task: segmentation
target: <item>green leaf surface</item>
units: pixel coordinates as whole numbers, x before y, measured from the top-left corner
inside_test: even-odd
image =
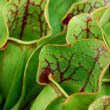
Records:
[[[66,36],[66,32],[65,31],[54,35],[52,35],[49,37],[44,38],[40,39],[37,43],[39,48],[40,47],[41,47],[45,45],[46,44],[65,44],[66,42],[65,38]]]
[[[39,53],[42,47],[45,43],[54,43],[63,44],[65,43],[65,39],[64,39],[66,34],[64,33],[60,33],[62,34],[59,34],[55,36],[50,39],[48,38],[44,39],[44,41],[40,41],[37,45],[37,47],[35,46],[34,48],[34,46],[36,42],[32,42],[31,44],[26,42],[21,42],[20,40],[18,44],[18,40],[14,40],[13,42],[15,45],[15,47],[14,46],[12,47],[11,48],[13,51],[12,50],[11,52],[8,50],[10,54],[14,51],[15,53],[17,52],[12,49],[14,49],[18,45],[19,45],[18,47],[22,49],[24,45],[25,46],[29,49],[26,50],[28,54],[28,51],[31,51],[31,53],[27,59],[26,62],[24,69],[23,67],[23,72],[20,74],[22,74],[21,79],[22,85],[17,89],[21,91],[20,92],[19,96],[16,101],[16,104],[11,109],[15,110],[17,109],[21,109],[25,106],[26,106],[27,103],[30,103],[28,102],[34,98],[32,97],[36,97],[39,92],[41,91],[42,87],[36,83],[36,73],[38,65],[38,59]],[[3,78],[2,76],[2,81],[3,79],[5,83],[5,79],[6,81],[9,74],[10,76],[10,70],[8,74],[8,76],[5,72],[4,74],[6,74]],[[12,63],[13,63],[17,62],[17,58],[16,54],[12,56],[16,57],[15,58]],[[12,77],[14,77],[14,72],[16,68],[11,72],[13,73],[11,79],[10,79],[12,82]],[[33,47],[32,51],[30,50],[32,49],[27,47],[32,45]],[[13,66],[8,66],[10,67],[6,67],[9,69],[13,69]],[[3,86],[5,85],[3,82],[2,88],[3,90],[6,88],[4,87]],[[9,88],[8,89],[9,91],[9,89],[11,85],[7,85],[5,86]],[[14,100],[10,96],[8,100]],[[1,53],[5,51],[7,51],[7,49],[3,51],[1,51]],[[7,61],[10,61],[11,62],[11,58],[10,60]],[[9,58],[9,57],[6,59],[7,60]],[[17,77],[16,80],[18,80],[17,78],[19,77]],[[8,91],[7,90],[7,92],[8,95]],[[3,93],[4,92],[6,91],[3,91]],[[15,97],[14,95],[13,97]],[[26,43],[28,44],[25,44]],[[8,49],[8,46],[7,47]]]
[[[102,8],[98,10],[97,9],[94,13],[93,11],[93,14],[97,20],[98,24],[99,24],[104,36],[105,42],[110,49],[110,36],[109,38],[110,34],[110,29],[109,31],[110,25],[110,7],[104,7],[106,8]]]
[[[73,4],[66,14],[62,21],[63,25],[67,25],[70,20],[72,17],[82,13],[89,13],[93,11],[98,8],[105,6],[105,0],[84,0],[82,1],[77,3],[73,3]]]
[[[0,29],[1,27],[0,32],[0,49],[3,48],[4,45],[6,44],[8,36],[9,36],[8,33],[9,35],[6,23],[3,15],[1,11],[0,12]]]
[[[1,51],[0,52],[0,61],[1,59],[0,65],[1,69],[0,67],[0,88],[3,93],[5,97],[7,97],[4,109],[6,109],[6,110],[13,106],[13,104],[15,104],[18,99],[19,95],[20,97],[22,84],[23,83],[22,80],[24,73],[24,69],[26,65],[27,61],[29,57],[33,51],[37,46],[36,42],[32,44],[26,44],[18,43],[12,40],[9,40],[7,44],[7,48],[5,50]]]
[[[16,110],[20,109],[19,110],[23,108],[25,106],[26,106],[27,103],[35,97],[36,97],[43,87],[42,87],[36,83],[36,74],[38,63],[38,57],[40,49],[38,49],[36,48],[32,53],[27,61],[27,63],[25,69],[24,68],[23,83],[21,89],[22,89],[21,92],[21,96],[20,94],[19,99],[16,104],[12,109],[12,110]]]
[[[91,16],[90,14],[84,13],[85,14],[81,14],[72,18],[69,23],[68,28],[66,39],[68,44],[70,45],[74,43],[74,42],[78,40],[88,38],[86,39],[90,38],[94,38],[102,40],[102,34],[101,30],[98,25],[96,20],[95,17]]]
[[[57,88],[52,87],[52,86],[49,85],[45,87],[35,100],[30,110],[45,110],[46,106],[47,107],[50,102],[60,95],[61,95],[57,89]],[[48,94],[48,95],[47,96],[47,94]]]
[[[95,94],[74,94],[70,96],[66,99],[63,97],[59,97],[50,103],[46,109],[47,110],[73,110],[74,107],[74,110],[88,110],[89,105],[95,100],[96,96]]]
[[[57,2],[54,0],[49,0],[48,5],[47,3],[48,9],[48,18],[50,22],[50,24],[53,30],[53,33],[57,33],[61,31],[62,31],[62,27],[61,20],[64,16],[67,11],[71,5],[71,4],[80,1],[78,0],[58,0]]]
[[[46,110],[73,110],[73,108],[76,110],[88,110],[89,107],[89,110],[101,110],[101,108],[99,108],[99,106],[102,107],[102,101],[105,105],[106,108],[106,104],[108,104],[108,101],[107,103],[102,100],[104,99],[100,98],[99,102],[100,101],[99,103],[97,99],[97,104],[95,100],[100,97],[101,97],[106,94],[106,95],[110,95],[110,91],[109,93],[110,88],[104,85],[101,87],[101,91],[99,91],[95,93],[76,93],[71,95],[67,98],[65,98],[62,96],[59,97],[54,100],[47,106]],[[108,108],[104,109],[102,110],[109,110],[109,108],[107,109]],[[94,107],[98,107],[94,109],[93,109]],[[110,100],[107,98],[106,98],[106,99]]]
[[[102,80],[101,86],[101,90],[99,94],[98,93],[98,97],[102,97],[104,95],[110,95],[110,78],[109,67],[104,75],[104,76]]]
[[[110,54],[109,50],[110,44],[110,6],[104,7],[106,4],[106,0],[57,0],[59,1],[51,0],[0,0],[0,25],[1,29],[0,34],[0,110],[29,110],[27,109],[36,110],[88,110],[88,106],[90,110],[110,110],[110,66]],[[46,87],[42,86],[46,84]],[[93,10],[98,9],[95,11]]]
[[[53,100],[46,108],[46,110],[64,110],[63,106],[63,102],[67,99],[63,96],[59,96],[59,97]]]
[[[10,37],[12,37],[23,40],[28,41],[36,40],[42,37],[47,36],[50,32],[50,30],[47,22],[45,16],[48,16],[43,14],[46,12],[44,11],[47,0],[12,0],[8,3],[7,4],[4,9],[4,13],[8,26],[10,34]]]
[[[87,110],[110,110],[110,96],[104,96],[98,99],[90,105],[89,109]]]
[[[0,0],[0,12],[8,1],[9,3],[9,0]]]
[[[109,53],[108,52],[103,42],[98,40],[90,39],[92,40],[82,40],[69,47],[65,45],[50,45],[44,46],[44,47],[41,51],[39,57],[39,63],[38,74],[37,78],[38,82],[42,84],[46,84],[50,83],[49,76],[51,74],[54,80],[60,84],[66,91],[66,92],[70,94],[74,92],[95,92],[99,90],[99,87],[102,75],[104,73],[108,66],[110,59]]]

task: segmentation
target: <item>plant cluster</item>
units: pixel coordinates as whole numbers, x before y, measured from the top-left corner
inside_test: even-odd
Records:
[[[109,0],[54,0],[0,0],[0,110],[66,110],[110,110],[110,11]]]

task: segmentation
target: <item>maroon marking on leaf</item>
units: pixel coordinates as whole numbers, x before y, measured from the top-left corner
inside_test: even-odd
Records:
[[[104,100],[106,101],[110,101],[110,97],[109,97]]]
[[[22,0],[18,0],[18,3],[22,2],[20,1]]]
[[[103,103],[103,110],[106,110],[109,106],[110,108],[110,97],[108,97],[108,99],[107,97]]]
[[[82,32],[86,31],[87,35],[87,38],[89,38],[90,34],[93,34],[94,35],[91,31],[90,29],[92,25],[91,26],[92,18],[91,17],[87,17],[87,20],[83,22],[87,23],[86,24],[86,28],[84,30],[82,27]],[[80,31],[80,33],[79,36],[81,33]]]
[[[64,82],[65,81],[72,80],[76,81],[80,81],[81,80],[72,78],[75,73],[81,68],[83,67],[80,65],[80,64],[79,62],[79,67],[75,68],[75,70],[73,70],[73,71],[67,78],[63,78],[63,75],[65,74],[61,74],[61,81],[59,82],[60,84]],[[68,66],[65,70],[64,73],[67,72],[71,65],[70,66],[70,62],[69,60],[69,65]]]
[[[68,77],[64,78],[64,74],[70,69],[72,61],[72,59],[75,54],[74,55],[73,53],[69,59],[63,56],[61,52],[60,58],[62,58],[68,62],[67,68],[66,66],[64,71],[61,71],[60,64],[60,63],[58,59],[55,55],[49,54],[51,56],[56,60],[56,69],[53,71],[53,75],[55,71],[58,71],[60,75],[60,81],[59,82],[60,84],[64,82],[69,80],[80,81],[79,79],[74,79],[73,76],[78,70],[82,68],[83,69],[86,71],[88,71],[88,70],[84,68],[81,64],[80,62],[79,65],[79,66],[73,70],[73,71]],[[87,55],[87,57],[91,57],[89,56]],[[79,52],[78,51],[78,53],[79,53]],[[82,52],[82,54],[83,54],[83,53]],[[86,56],[86,55],[85,54],[85,56]]]
[[[68,43],[68,47],[71,47],[72,46],[71,42],[69,45]]]
[[[38,16],[38,20],[40,24],[40,36],[44,35],[42,34],[43,32],[43,22],[45,22],[41,20],[41,16],[42,16],[44,12],[41,8],[42,7],[39,7],[40,9],[41,10],[39,15]],[[45,31],[45,35],[46,33],[48,31]]]
[[[84,13],[84,11],[86,7],[86,5],[89,5],[90,9],[88,11],[89,14],[93,9],[94,8],[99,8],[99,6],[97,6],[98,4],[102,5],[100,2],[97,1],[93,4],[95,5],[91,5],[90,1],[89,3],[88,1],[87,4],[83,4],[83,7],[81,9],[78,5],[73,11],[73,13],[68,13],[68,14],[64,20],[62,22],[63,25],[68,25],[69,22],[71,18],[81,13]],[[104,5],[106,5],[106,1],[105,4]],[[76,12],[77,10],[77,14]]]
[[[92,20],[89,16],[87,19],[87,29],[86,27],[87,34],[87,38],[89,38],[89,34],[91,33],[89,26],[89,22],[92,22]]]
[[[20,35],[20,39],[22,39],[22,38],[26,24],[27,24],[28,11],[28,10],[30,2],[30,0],[27,0],[26,6],[23,18],[22,23]]]
[[[7,49],[8,43],[7,41],[1,49],[2,50],[3,48],[3,51],[6,47]]]
[[[73,16],[72,12],[71,14],[70,12],[67,16],[62,22],[63,25],[68,25],[68,24],[70,20]]]
[[[53,74],[53,71],[50,66],[50,64],[52,63],[48,62],[49,61],[45,59],[45,60],[47,64],[47,66],[43,68],[40,76],[40,82],[43,83],[49,83],[50,82],[48,78],[49,74]]]
[[[78,37],[83,33],[81,32],[86,32],[87,33],[87,37],[85,38],[89,38],[91,33],[94,37],[94,38],[98,39],[98,35],[97,37],[94,33],[91,32],[91,26],[92,28],[91,22],[92,24],[92,18],[88,16],[86,21],[84,21],[86,24],[86,28],[81,27],[81,30],[78,34],[78,35],[73,34],[73,36],[77,41],[78,39]]]
[[[20,0],[18,1],[18,5],[13,2],[12,3],[12,4],[16,10],[10,9],[9,12],[12,16],[13,14],[13,16],[16,21],[15,29],[17,27],[18,21],[17,16],[19,11],[18,8],[19,3],[20,5]],[[8,19],[7,23],[10,24],[10,20]],[[10,25],[9,30],[11,30],[12,26],[11,27]]]
[[[36,3],[33,1],[32,3],[31,0],[27,0],[27,2],[23,5],[24,7],[24,14],[22,20],[21,28],[21,32],[19,34],[19,38],[22,39],[26,25],[28,24],[32,26],[33,27],[32,22],[33,17],[34,19],[37,19],[35,20],[39,22],[40,31],[38,30],[34,30],[31,27],[32,31],[33,33],[33,31],[38,32],[40,36],[41,37],[47,35],[48,28],[48,24],[44,21],[46,20],[42,20],[42,15],[44,14],[44,10],[42,8],[42,6],[41,6],[44,0],[41,0],[40,3]],[[18,6],[20,5],[17,5],[20,4],[21,0],[19,0],[18,3],[18,4],[13,3],[12,1],[12,4],[15,8],[15,10],[11,9],[9,11],[11,16],[12,14],[13,16],[13,22],[10,22],[9,18],[7,22],[10,24],[9,26],[10,26],[9,28],[11,31],[13,33],[15,29],[16,29],[18,24],[20,20],[20,18],[18,16],[19,11],[19,7]],[[29,13],[29,9],[30,5],[32,6],[40,9],[40,10],[39,14],[36,10],[32,13]],[[28,21],[28,17],[29,17],[31,18],[30,22],[26,22]],[[13,29],[11,23],[14,23],[15,25]],[[35,14],[38,16],[35,18],[34,14]],[[43,23],[45,26],[45,28],[43,28]]]
[[[105,46],[98,48],[96,49],[97,53],[96,57],[94,59],[94,63],[89,73],[88,77],[80,91],[80,92],[84,92],[86,87],[89,82],[90,76],[91,76],[93,71],[96,64],[96,62],[99,66],[99,68],[103,68],[101,67],[100,66],[98,61],[101,55],[103,55],[103,53],[107,50],[103,47]]]
[[[89,82],[90,77],[92,77],[92,73],[94,68],[96,64],[96,62],[99,66],[99,68],[100,68],[104,69],[101,67],[100,66],[99,61],[98,61],[101,55],[104,55],[104,53],[106,50],[104,47],[105,46],[100,47],[96,49],[97,53],[96,57],[93,57],[80,52],[75,53],[71,53],[73,54],[69,57],[71,58],[66,58],[61,52],[59,57],[58,59],[55,55],[51,54],[47,54],[51,56],[55,59],[56,65],[56,67],[53,71],[51,66],[52,62],[51,64],[46,58],[45,61],[47,64],[47,66],[42,69],[40,77],[40,82],[47,83],[49,83],[50,82],[48,78],[49,74],[53,74],[53,76],[56,71],[59,72],[60,77],[60,81],[57,83],[61,83],[60,84],[66,81],[70,80],[77,81],[81,81],[81,79],[74,79],[74,77],[73,77],[75,73],[77,73],[78,70],[82,69],[88,72],[89,73],[87,79],[84,84],[80,91],[80,92],[84,92],[84,91],[86,87]],[[64,77],[65,73],[69,72],[68,71],[71,67],[72,61],[74,60],[72,60],[74,56],[75,55],[78,54],[82,54],[89,58],[93,59],[94,62],[92,67],[91,70],[88,70],[84,67],[83,66],[80,61],[78,67],[74,68],[72,72],[66,77]],[[68,64],[63,71],[62,71],[60,67],[60,63],[59,58],[63,58],[66,62],[67,61]],[[95,89],[91,90],[94,91],[94,90]]]

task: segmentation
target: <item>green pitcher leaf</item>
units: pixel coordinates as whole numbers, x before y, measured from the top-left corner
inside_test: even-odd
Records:
[[[1,66],[0,71],[0,88],[4,95],[7,99],[6,100],[4,109],[10,109],[13,105],[14,104],[15,104],[19,97],[21,93],[22,85],[22,80],[24,73],[24,69],[26,65],[27,61],[29,57],[33,51],[37,46],[36,42],[31,44],[24,44],[16,42],[13,40],[9,40],[7,44],[7,48],[5,50],[1,51],[0,52],[0,68]]]
[[[106,8],[102,8],[98,10],[97,9],[94,13],[93,11],[93,14],[97,20],[97,21],[100,26],[100,27],[102,30],[104,37],[105,41],[109,48],[110,48],[110,36],[109,38],[110,34],[110,29],[109,31],[110,25],[110,7],[104,7]]]
[[[17,102],[12,109],[13,110],[19,110],[23,108],[25,106],[26,106],[27,103],[30,103],[28,102],[34,98],[32,97],[36,97],[43,87],[39,86],[41,85],[36,84],[36,74],[38,63],[38,57],[40,49],[38,49],[36,48],[32,53],[27,61],[26,68],[24,70],[23,79],[23,83],[21,88],[21,90],[22,88],[21,93]]]
[[[47,110],[73,110],[74,107],[74,110],[88,110],[89,105],[95,100],[96,96],[95,94],[74,94],[70,96],[66,99],[62,98],[64,97],[59,97],[50,103],[46,109]]]
[[[56,98],[61,95],[57,89],[57,88],[52,87],[48,85],[48,86],[45,87],[38,96],[35,100],[30,110],[45,110],[45,109],[51,102],[52,101]],[[47,94],[48,94],[48,95],[47,96]]]
[[[46,84],[50,83],[49,77],[50,73],[52,75],[54,80],[60,84],[66,91],[67,93],[71,94],[71,93],[80,91],[81,92],[94,92],[98,91],[99,87],[99,82],[101,79],[100,74],[101,76],[103,72],[104,73],[108,66],[110,59],[109,53],[108,52],[103,42],[97,40],[91,39],[89,40],[82,40],[69,47],[65,45],[50,45],[44,46],[44,47],[41,51],[39,57],[39,63],[38,74],[37,78],[38,82],[42,84]],[[100,80],[99,78],[100,76]]]
[[[62,27],[61,20],[64,16],[67,11],[73,2],[74,3],[75,3],[79,1],[80,0],[58,0],[57,2],[54,0],[49,0],[48,5],[48,14],[49,20],[53,30],[53,33],[57,33],[61,31],[62,31]]]
[[[58,97],[54,100],[47,106],[46,110],[73,110],[73,108],[76,110],[88,110],[89,106],[91,105],[91,108],[93,107],[92,105],[94,104],[94,106],[96,106],[100,104],[94,103],[93,102],[100,96],[101,96],[105,95],[106,93],[103,94],[103,95],[99,93],[101,92],[100,91],[93,94],[94,93],[78,93],[70,95],[68,98],[64,98],[63,96]],[[102,110],[100,109],[90,109],[91,110]],[[109,110],[108,108],[107,110]]]
[[[0,110],[63,110],[105,110],[110,110],[110,52],[110,11],[109,0],[57,0],[59,1],[51,0],[0,0],[0,24],[1,28],[0,35]],[[46,84],[46,87],[42,86]]]
[[[89,13],[93,11],[98,8],[105,6],[105,0],[83,0],[83,1],[73,4],[63,19],[62,23],[64,24],[62,25],[67,25],[68,23],[72,17],[82,13]]]
[[[104,95],[110,95],[110,77],[109,68],[108,68],[105,74],[104,75],[104,76],[101,83],[101,90],[99,94],[97,95],[100,97],[102,97]]]
[[[110,95],[110,83],[106,83],[102,81],[104,80],[102,80],[101,89],[99,95],[98,93],[98,97],[101,97],[105,95]]]
[[[63,102],[67,99],[63,96],[60,96],[58,97],[51,102],[46,108],[46,110],[64,110],[63,106]]]
[[[50,32],[50,30],[45,17],[46,16],[48,15],[45,15],[45,11],[44,11],[46,3],[47,3],[47,0],[12,0],[8,3],[7,4],[4,9],[4,12],[9,29],[10,35],[10,37],[12,37],[23,40],[28,41],[35,40],[40,38],[44,36],[47,36]]]
[[[2,47],[6,44],[7,40],[7,39],[9,35],[6,23],[3,15],[1,11],[0,12],[0,48],[4,48]]]
[[[66,37],[67,43],[71,45],[72,44],[76,41],[84,38],[94,38],[102,40],[102,33],[99,27],[95,18],[89,14],[85,13],[83,14],[81,14],[72,18],[69,23],[68,28],[67,35]]]
[[[39,48],[37,48],[32,52],[27,61],[26,65],[24,69],[24,73],[22,78],[22,82],[23,82],[21,87],[20,90],[21,88],[21,93],[16,103],[13,108],[10,109],[14,110],[23,109],[24,106],[27,106],[25,105],[31,101],[29,100],[32,100],[34,96],[35,98],[40,91],[41,91],[42,87],[40,85],[36,84],[36,73],[38,65],[38,63],[39,53],[42,47],[42,45],[46,44],[41,42],[43,41],[40,41],[38,47]],[[59,34],[55,36],[54,35],[54,39],[52,36],[52,39],[43,39],[47,42],[45,43],[49,42],[47,43],[53,43],[64,44],[65,42],[65,33],[61,33]]]
[[[110,96],[104,96],[98,99],[90,105],[89,109],[87,110],[110,110]]]

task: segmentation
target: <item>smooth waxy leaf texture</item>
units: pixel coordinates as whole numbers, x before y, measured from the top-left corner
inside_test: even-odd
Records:
[[[3,93],[3,94],[5,98],[7,97],[5,105],[5,108],[3,109],[10,109],[13,105],[14,104],[15,104],[18,99],[19,95],[20,97],[22,86],[22,78],[24,74],[24,69],[26,65],[28,59],[31,54],[36,47],[37,47],[36,42],[32,44],[26,44],[18,43],[12,40],[10,40],[9,42],[8,40],[7,47],[4,51],[0,51],[0,61],[1,59],[0,65],[1,69],[0,67],[0,88]]]
[[[26,67],[24,70],[23,80],[22,89],[21,95],[15,106],[14,105],[13,109],[22,109],[23,107],[24,106],[25,106],[27,102],[28,104],[30,100],[37,95],[42,88],[40,85],[36,84],[36,73],[38,65],[38,63],[39,53],[42,47],[42,46],[39,47],[38,45],[39,48],[36,48],[32,53],[29,58],[27,62]],[[64,44],[65,42],[65,38],[64,40],[65,34],[66,33],[62,33],[60,34],[55,36],[54,39],[45,39],[45,41],[48,40],[48,43],[53,43]],[[37,44],[41,45],[44,45],[46,43],[42,44],[41,42]]]
[[[105,71],[108,66],[110,60],[109,55],[109,54],[106,49],[103,42],[96,40],[93,39],[89,40],[82,40],[74,44],[73,46],[69,47],[65,45],[64,46],[58,45],[48,45],[44,47],[41,51],[39,58],[38,80],[39,83],[46,84],[50,82],[48,77],[51,73],[52,75],[54,80],[56,80],[68,93],[79,92],[77,91],[84,92],[94,92],[98,91],[99,87],[99,80],[102,80],[101,79],[100,75]],[[100,79],[99,78],[100,76]]]
[[[68,28],[66,39],[68,44],[70,44],[70,45],[74,43],[75,41],[86,38],[94,38],[102,40],[102,34],[101,30],[98,25],[96,20],[95,17],[94,17],[89,14],[85,13],[86,14],[81,14],[72,18],[69,23]]]
[[[17,38],[22,40],[29,41],[41,38],[41,37],[46,36],[49,32],[49,27],[45,18],[44,14],[44,10],[47,0],[11,0],[5,7],[4,11],[6,18],[7,23],[9,28],[10,36],[11,37]]]
[[[104,95],[107,94],[105,95],[110,95],[110,83],[108,82],[104,82],[104,80],[102,80],[101,89],[100,93],[98,95],[99,97]]]
[[[104,95],[110,95],[110,78],[109,67],[104,75],[103,80],[102,78],[101,89],[100,94],[97,95],[100,97],[102,97]]]
[[[26,67],[24,69],[24,73],[22,77],[22,83],[23,81],[21,88],[19,89],[23,89],[21,91],[21,93],[18,100],[17,101],[17,102],[12,109],[15,110],[22,109],[24,109],[22,108],[26,106],[26,108],[30,107],[25,105],[28,103],[29,103],[30,100],[33,100],[34,97],[36,97],[43,87],[39,86],[41,85],[36,84],[36,73],[38,64],[38,60],[39,50],[41,50],[36,48],[32,53],[28,59],[26,65]]]
[[[0,48],[4,48],[3,47],[6,43],[7,42],[7,38],[9,35],[8,36],[8,31],[6,23],[3,15],[1,11],[0,12],[0,29],[1,27],[0,32]]]
[[[36,110],[34,109],[38,110],[36,109],[41,110],[45,110],[45,109],[51,102],[52,101],[56,98],[61,95],[59,91],[58,92],[57,88],[51,86],[53,85],[50,86],[46,86],[38,96],[35,100],[31,108],[31,110]],[[47,94],[48,94],[48,95],[47,96]]]
[[[110,96],[104,96],[98,99],[90,105],[89,110],[110,110]]]
[[[96,100],[91,106],[95,108],[94,104],[95,102],[99,108],[98,104],[102,106],[102,102],[98,101],[97,102],[96,98],[104,95],[110,95],[110,80],[105,73],[110,73],[107,69],[109,65],[110,59],[110,54],[108,49],[105,44],[109,45],[109,34],[110,36],[109,26],[110,16],[109,18],[110,7],[101,8],[92,13],[91,12],[100,7],[106,6],[105,0],[57,0],[59,1],[51,0],[0,0],[0,24],[1,28],[0,35],[0,109],[9,110],[22,110],[26,109],[51,110],[72,110],[73,108],[76,110],[87,110],[89,105],[95,100]],[[40,84],[48,85],[44,89]],[[69,23],[67,34],[65,30],[68,24]],[[37,76],[37,82],[35,81]],[[70,9],[71,4],[73,4]],[[70,10],[67,12],[68,8]]]
[[[89,13],[93,11],[98,8],[103,7],[105,4],[105,0],[83,0],[83,1],[73,4],[65,16],[62,22],[64,24],[62,25],[67,25],[69,21],[72,17],[82,13]]]
[[[53,33],[57,33],[61,31],[62,31],[61,19],[62,19],[67,11],[73,2],[74,3],[75,3],[79,1],[80,0],[58,0],[57,2],[54,0],[49,0],[48,5],[47,3],[48,11],[48,15],[51,27],[52,27],[53,31]]]
[[[89,105],[91,109],[89,109],[90,110],[102,110],[100,109],[92,109],[95,107],[99,108],[99,105],[101,105],[100,108],[102,105],[102,101],[105,105],[109,103],[107,102],[103,102],[105,101],[101,98],[100,98],[99,102],[100,101],[99,103],[98,100],[96,104],[95,101],[96,103],[95,99],[96,100],[100,97],[101,97],[106,94],[110,95],[108,94],[110,94],[110,90],[109,86],[107,88],[107,85],[103,85],[99,87],[101,87],[101,90],[95,93],[76,93],[71,95],[67,98],[63,98],[65,97],[63,96],[58,97],[54,100],[47,106],[46,110],[73,110],[73,108],[76,110],[88,110]],[[106,108],[106,109],[103,109],[105,110],[107,109],[107,110],[110,110],[108,109]],[[106,101],[107,97],[105,100]],[[109,85],[109,83],[107,84]],[[104,106],[106,107],[108,106]]]
[[[95,93],[76,93],[71,95],[67,98],[63,97],[65,96],[60,96],[58,97],[54,100],[47,106],[46,110],[73,110],[73,107],[76,110],[87,110],[89,109],[87,108],[92,108],[88,110],[92,110],[101,110],[102,107],[104,104],[103,110],[110,110],[109,109],[109,103],[108,105],[109,101],[109,97],[105,97],[99,99],[97,98],[101,97],[106,94],[107,95],[109,95],[110,93],[110,86],[109,82],[103,82],[102,80],[102,83],[100,87],[102,87],[99,89],[101,90]],[[106,100],[107,99],[108,100],[107,102]],[[95,101],[96,99],[97,101],[97,102]],[[103,103],[103,104],[102,106],[102,101]],[[105,98],[106,98],[106,99],[103,99]],[[108,109],[107,108],[108,106]],[[94,108],[96,109],[93,109]]]
[[[110,34],[110,29],[109,31],[110,25],[110,7],[104,7],[106,8],[102,8],[100,9],[95,11],[93,14],[97,20],[97,21],[101,28],[104,36],[105,41],[109,48],[110,48],[110,36],[109,38]]]
[[[38,65],[38,61],[39,53],[43,45],[48,42],[49,43],[54,43],[63,44],[65,43],[65,39],[64,39],[66,34],[64,33],[62,33],[55,36],[51,39],[45,39],[44,38],[45,42],[41,41],[37,44],[37,42],[23,42],[16,40],[12,39],[11,42],[9,39],[7,46],[6,44],[6,49],[1,51],[0,53],[1,57],[0,56],[1,61],[3,60],[1,59],[5,59],[4,63],[0,62],[1,68],[0,68],[1,75],[0,77],[2,80],[1,79],[1,84],[0,88],[1,88],[3,93],[7,99],[8,101],[5,107],[5,109],[6,109],[13,107],[8,104],[10,104],[14,105],[13,109],[22,109],[29,101],[39,93],[42,88],[40,85],[36,84],[36,73]],[[12,91],[9,94],[10,88],[12,88],[13,84],[9,84],[13,82],[15,84]],[[19,58],[21,57],[23,53],[22,51],[25,47],[25,55],[23,55],[23,58]],[[18,81],[23,84],[19,85],[21,86],[16,85],[16,81]],[[10,55],[13,56],[13,61],[11,58],[10,60]],[[7,85],[5,85],[7,80],[8,81],[9,81]],[[17,94],[18,94],[18,96],[14,95],[13,92]],[[26,58],[24,57],[26,57],[29,52],[29,56]],[[11,63],[10,66],[7,64]],[[19,69],[22,68],[22,71]],[[7,76],[10,75],[10,77]],[[3,71],[1,71],[2,70],[3,68]],[[16,73],[14,72],[17,71]],[[10,94],[12,95],[7,95]],[[11,45],[13,46],[10,46]],[[19,62],[21,63],[18,63]],[[7,107],[8,105],[8,108]]]
[[[88,110],[89,105],[95,100],[96,96],[95,94],[74,94],[70,96],[66,99],[63,97],[59,97],[57,98],[53,101],[47,106],[46,110],[72,110],[74,107],[74,110]]]

